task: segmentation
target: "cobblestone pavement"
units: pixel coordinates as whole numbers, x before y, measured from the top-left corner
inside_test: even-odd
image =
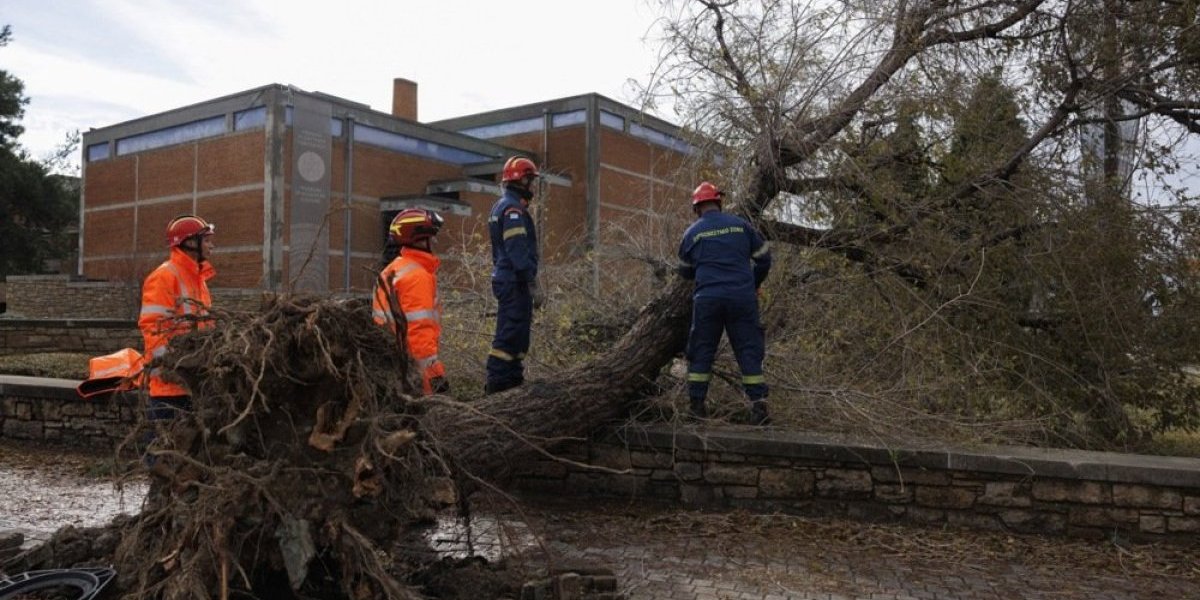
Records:
[[[741,513],[704,513],[663,506],[574,502],[522,504],[518,515],[509,504],[478,504],[469,537],[475,553],[537,567],[581,563],[614,569],[627,600],[847,600],[1024,599],[1047,600],[1200,599],[1200,542],[1192,546],[1118,544],[1112,540],[1087,542],[983,532],[865,524],[850,521]],[[0,531],[15,529],[38,541],[62,525],[99,525],[119,512],[136,511],[145,488],[136,480],[118,494],[108,479],[91,476],[98,458],[0,444]],[[429,533],[427,541],[446,553],[462,550],[468,532],[449,519]]]

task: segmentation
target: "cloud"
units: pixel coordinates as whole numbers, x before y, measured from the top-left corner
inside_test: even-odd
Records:
[[[150,35],[139,19],[127,19],[106,2],[103,6],[92,2],[40,2],[19,2],[7,16],[13,26],[14,42],[10,47],[24,45],[34,52],[75,62],[78,67],[97,65],[174,81],[186,82],[190,80],[189,74],[182,64],[172,60],[161,44]]]
[[[65,131],[38,133],[44,128],[71,126],[77,128],[100,127],[272,83],[289,84],[369,104],[386,113],[390,108],[393,76],[411,79],[420,84],[420,119],[434,120],[593,92],[625,102],[628,78],[643,78],[654,68],[655,52],[642,41],[655,17],[641,0],[565,3],[558,0],[529,0],[509,4],[486,0],[458,0],[427,3],[350,0],[322,5],[275,0],[206,0],[200,3],[171,0],[79,0],[68,2],[29,0],[5,5],[18,39],[0,52],[5,67],[26,82],[29,97],[24,143],[39,154],[61,139]]]

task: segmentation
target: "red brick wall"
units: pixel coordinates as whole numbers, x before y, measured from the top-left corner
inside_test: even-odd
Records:
[[[261,246],[263,237],[262,214],[265,140],[262,130],[254,130],[88,163],[84,184],[85,194],[83,272],[88,278],[138,281],[166,256],[165,226],[175,216],[195,212],[217,224],[217,236],[214,240],[218,246]],[[233,268],[220,268],[229,255],[218,254],[213,260],[221,275],[211,284],[226,287],[257,287],[261,279],[261,251],[236,254],[239,263]],[[136,201],[137,207],[98,211],[88,209]],[[221,190],[259,186],[255,189],[208,195]]]
[[[136,153],[138,197],[139,202],[169,196],[191,194],[193,190],[196,152],[196,143]]]
[[[136,157],[119,157],[91,163],[87,167],[86,178],[83,184],[87,202],[89,207],[102,206],[133,201],[135,196]]]
[[[265,136],[263,130],[254,130],[242,134],[238,134],[199,144],[196,168],[198,176],[197,188],[201,192],[231,187],[263,183],[265,154]],[[261,209],[261,192],[259,197]]]

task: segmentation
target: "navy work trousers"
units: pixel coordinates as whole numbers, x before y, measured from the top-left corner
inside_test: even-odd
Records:
[[[523,360],[530,346],[530,333],[533,311],[533,303],[528,281],[492,281],[493,293],[498,302],[496,326],[492,347],[487,360],[487,387],[496,391],[523,384]]]
[[[762,367],[765,351],[764,334],[759,322],[759,311],[756,297],[737,299],[706,297],[694,298],[692,320],[687,349],[688,366],[688,392],[690,400],[702,402],[707,395],[713,363],[723,331],[727,333],[742,375],[743,387],[749,400],[754,401],[766,399],[768,390],[763,377]]]
[[[166,427],[171,425],[167,422],[176,418],[180,412],[188,412],[192,409],[190,396],[182,395],[178,396],[149,396],[146,413],[149,429],[142,434],[141,441],[143,449],[148,448],[150,444],[157,439],[157,428],[161,426]],[[147,453],[143,458],[143,462],[148,466],[153,466],[155,459]]]

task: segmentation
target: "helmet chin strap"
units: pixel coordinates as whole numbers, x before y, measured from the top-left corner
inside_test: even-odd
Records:
[[[190,255],[198,264],[202,264],[204,261],[201,248],[202,242],[198,236],[194,236],[183,241],[179,246],[182,249]]]
[[[510,189],[514,190],[522,200],[528,202],[532,199],[534,194],[530,186],[518,181],[511,181],[504,184]]]
[[[410,247],[427,252],[432,253],[432,250],[430,238],[426,238],[415,242],[411,244],[404,245],[401,247]]]

